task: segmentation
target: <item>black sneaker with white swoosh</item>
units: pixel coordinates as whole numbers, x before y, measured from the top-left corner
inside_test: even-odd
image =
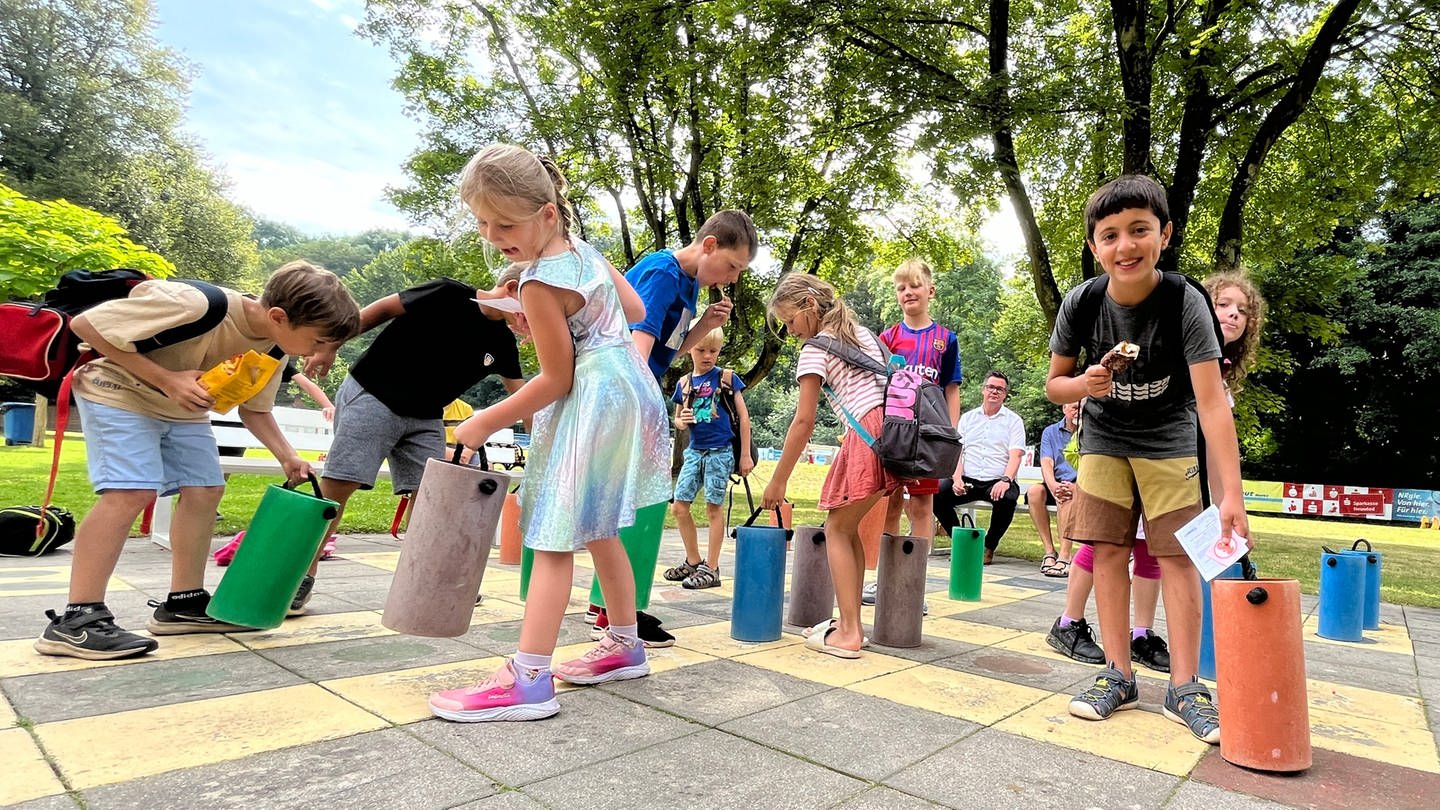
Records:
[[[54,611],[47,610],[46,615],[51,621],[34,644],[35,649],[42,654],[67,656],[91,660],[112,660],[142,655],[159,648],[156,640],[121,629],[115,624],[113,614],[101,603],[96,606],[87,606],[74,616],[57,616]]]

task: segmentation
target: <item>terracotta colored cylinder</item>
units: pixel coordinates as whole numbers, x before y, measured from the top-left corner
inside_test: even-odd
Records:
[[[1240,580],[1216,580],[1211,583],[1221,736],[1220,755],[1233,764],[1257,770],[1283,772],[1303,771],[1311,766],[1312,758],[1298,580],[1274,579]]]
[[[863,548],[865,559],[865,569],[870,570],[876,570],[878,564],[881,542],[881,536],[884,532],[884,528],[887,505],[886,499],[881,498],[875,505],[861,520],[858,527],[858,532]]]
[[[950,569],[949,598],[959,601],[980,601],[983,578],[983,558],[985,534],[986,530],[982,528],[957,527],[952,530],[951,563]]]
[[[792,546],[794,550],[787,621],[791,626],[810,627],[833,616],[834,602],[834,588],[829,566],[824,528],[803,525],[795,530]]]
[[[500,522],[500,547],[499,562],[504,565],[517,565],[521,563],[521,555],[522,541],[520,527],[520,507],[517,493],[508,493],[503,504]]]
[[[778,526],[779,528],[790,529],[793,527],[792,515],[793,515],[793,504],[788,501],[784,501],[778,509],[778,523],[776,512],[771,512],[769,518],[771,526]]]
[[[503,473],[432,458],[428,461],[416,496],[414,509],[382,617],[383,626],[401,633],[429,637],[459,637],[468,631],[511,478]]]
[[[926,537],[885,535],[882,539],[878,561],[876,603],[873,635],[876,643],[891,647],[918,647],[922,642],[923,607],[926,589],[926,574],[930,542]]]

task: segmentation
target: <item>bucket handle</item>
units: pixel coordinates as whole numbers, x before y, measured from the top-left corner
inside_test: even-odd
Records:
[[[1358,538],[1352,545],[1351,551],[1358,550],[1359,544],[1364,543],[1366,553],[1373,551],[1371,543],[1367,540],[1363,538]]]
[[[767,510],[762,506],[754,509],[748,519],[738,528],[745,527],[751,527],[761,514]],[[777,527],[783,527],[783,521],[780,509],[777,507],[771,510],[775,516]],[[786,539],[788,543],[793,535],[793,529],[784,529]],[[734,531],[731,532],[733,537]]]
[[[313,489],[313,496],[318,499],[322,499],[324,497],[321,492],[318,480],[314,473],[311,472],[307,474],[308,481]],[[291,490],[296,490],[301,482],[293,482],[287,481],[283,486],[284,489]]]
[[[1322,551],[1327,554],[1334,555],[1338,553],[1327,546],[1322,545]]]
[[[464,443],[456,442],[455,448],[449,462],[456,465],[461,465],[461,457],[465,447]],[[479,457],[479,468],[483,471],[489,471],[490,469],[487,456],[483,447],[475,451]]]
[[[1257,567],[1251,559],[1249,553],[1243,554],[1238,563],[1241,567],[1242,579],[1247,580],[1258,580],[1258,574]]]

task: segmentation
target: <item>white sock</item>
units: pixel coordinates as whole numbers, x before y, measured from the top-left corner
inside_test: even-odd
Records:
[[[548,671],[551,665],[552,655],[540,655],[517,651],[513,659],[518,676],[525,679],[526,683],[531,683],[542,672]]]
[[[630,640],[638,640],[638,623],[627,625],[610,625],[609,630],[618,637]]]

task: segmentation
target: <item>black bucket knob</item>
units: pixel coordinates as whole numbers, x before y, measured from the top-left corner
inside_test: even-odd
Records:
[[[1268,592],[1262,587],[1253,587],[1246,595],[1247,601],[1253,605],[1260,605],[1264,603],[1268,600]]]
[[[1334,556],[1326,558],[1326,565],[1332,568],[1338,566],[1338,561]]]
[[[486,478],[479,482],[478,486],[481,493],[485,495],[490,495],[496,492],[498,488],[498,484],[497,481],[491,478]]]

